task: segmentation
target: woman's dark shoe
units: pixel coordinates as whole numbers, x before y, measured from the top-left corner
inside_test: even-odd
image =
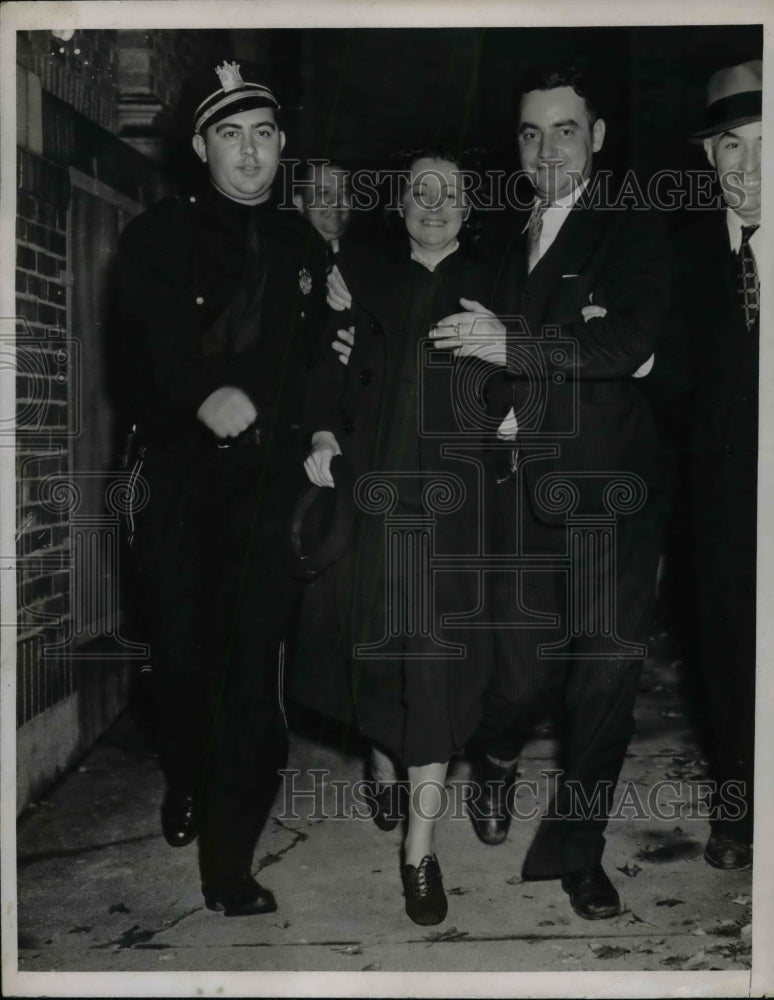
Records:
[[[370,815],[379,829],[386,832],[395,828],[401,820],[405,819],[406,811],[404,802],[406,791],[405,783],[395,782],[381,784],[374,780],[369,780],[367,787],[367,801]]]
[[[425,855],[418,866],[406,864],[402,866],[402,878],[404,889],[406,913],[418,925],[430,925],[437,924],[444,920],[447,914],[448,906],[442,883],[441,871],[436,858]]]
[[[223,913],[225,917],[254,915],[274,912],[278,908],[273,893],[263,887],[248,874],[235,885],[231,886],[226,890],[218,890],[202,886],[206,907],[210,910]]]
[[[704,857],[707,862],[714,867],[723,870],[746,870],[752,866],[752,846],[719,834],[713,834],[709,839],[705,848]]]
[[[610,881],[601,865],[595,865],[590,867],[564,875],[561,879],[562,888],[569,895],[572,908],[576,914],[585,919],[592,920],[612,918],[620,913],[620,901],[618,893]]]
[[[198,834],[198,823],[196,815],[195,801],[193,793],[188,789],[172,785],[167,790],[161,808],[161,815],[162,831],[167,842],[170,846],[177,847],[185,846],[193,841]]]

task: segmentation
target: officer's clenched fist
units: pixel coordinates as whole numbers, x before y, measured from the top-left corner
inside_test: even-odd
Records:
[[[197,418],[219,438],[236,437],[249,427],[257,418],[257,411],[248,396],[240,388],[225,386],[216,390],[207,397],[197,412]]]

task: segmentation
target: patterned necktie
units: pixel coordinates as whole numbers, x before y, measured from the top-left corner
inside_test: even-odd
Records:
[[[540,258],[539,244],[543,226],[543,217],[550,203],[546,201],[540,201],[536,203],[529,220],[527,246],[528,253],[527,257],[528,273],[532,271]]]
[[[738,257],[739,277],[740,281],[739,291],[744,311],[746,325],[749,330],[756,322],[759,312],[759,281],[755,257],[749,240],[759,227],[758,225],[742,226],[742,237]]]

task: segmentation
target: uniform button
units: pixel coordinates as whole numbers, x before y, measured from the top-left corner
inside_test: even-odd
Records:
[[[195,301],[197,305],[203,305],[205,299],[201,296],[197,296]]]
[[[359,379],[362,385],[366,386],[370,384],[373,380],[374,376],[371,370],[365,369],[360,374]]]
[[[195,203],[196,201],[196,197],[194,196],[190,196],[189,200],[191,203]]]
[[[353,420],[349,418],[342,419],[342,428],[345,433],[353,433],[355,429],[355,425]]]
[[[305,311],[301,311],[300,314],[301,319],[304,319],[306,314],[305,315]]]

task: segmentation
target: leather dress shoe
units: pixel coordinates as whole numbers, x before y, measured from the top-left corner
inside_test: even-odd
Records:
[[[562,888],[569,895],[572,908],[576,914],[585,919],[592,920],[612,918],[620,913],[620,899],[617,891],[609,879],[601,865],[595,865],[590,867],[564,875],[561,879]]]
[[[394,782],[382,784],[372,779],[367,785],[368,805],[370,816],[380,830],[387,832],[395,828],[401,820],[405,819],[406,813],[404,798],[407,790],[404,784],[400,782]]]
[[[705,848],[704,857],[707,862],[714,867],[723,870],[742,870],[749,869],[752,865],[752,846],[735,840],[730,837],[720,834],[712,834],[709,839]]]
[[[418,925],[431,925],[440,923],[447,915],[448,905],[442,882],[441,871],[435,856],[425,855],[418,866],[403,864],[401,872],[404,890],[406,914]]]
[[[513,816],[513,804],[515,781],[518,775],[516,765],[504,766],[496,764],[483,757],[478,762],[474,770],[471,781],[474,787],[474,794],[467,806],[469,815],[476,834],[483,843],[494,846],[502,844],[507,837]]]
[[[161,815],[162,831],[167,842],[170,846],[179,847],[189,844],[197,837],[198,829],[194,795],[189,790],[174,786],[170,786],[167,790],[161,808]]]
[[[232,886],[227,890],[217,890],[202,886],[206,906],[209,910],[223,913],[225,917],[256,915],[274,912],[277,908],[276,900],[271,892],[262,886],[248,874],[236,884]]]

